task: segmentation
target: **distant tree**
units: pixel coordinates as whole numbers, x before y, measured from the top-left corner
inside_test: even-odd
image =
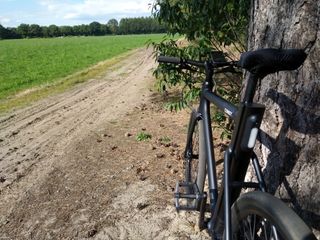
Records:
[[[0,39],[9,39],[11,34],[9,30],[5,28],[1,25],[0,26]]]
[[[42,31],[40,26],[36,24],[33,24],[29,26],[29,30],[28,35],[30,37],[42,37]]]
[[[120,20],[119,29],[118,33],[123,34],[137,34],[156,33],[166,32],[166,28],[165,25],[159,23],[155,18],[151,17],[140,17],[138,18],[124,18]]]
[[[0,32],[0,39],[9,38],[45,37],[46,38],[50,37],[69,36],[99,36],[111,34],[135,34],[158,33],[164,33],[166,29],[165,25],[159,23],[155,18],[151,17],[140,17],[138,18],[127,18],[121,19],[120,23],[115,19],[109,20],[107,24],[102,24],[98,22],[94,21],[88,25],[85,24],[72,26],[58,26],[54,25],[46,26],[40,26],[36,24],[21,24],[16,28],[5,28],[1,25]]]
[[[42,36],[46,38],[50,37],[49,32],[49,28],[47,26],[43,26],[41,27],[42,35]]]
[[[48,32],[50,37],[56,37],[60,36],[59,28],[55,25],[50,25],[48,28]]]
[[[79,26],[80,30],[80,35],[85,36],[91,35],[90,34],[89,26],[87,25],[82,24],[82,25]]]
[[[89,29],[90,35],[95,36],[101,35],[101,24],[95,21],[89,24]]]
[[[73,34],[73,28],[70,26],[63,26],[59,27],[60,34],[63,36],[72,36]]]
[[[13,28],[9,27],[10,28],[6,28],[8,36],[7,34],[7,38],[9,39],[18,39],[22,37],[17,33],[17,28]]]
[[[119,27],[119,33],[122,34],[128,34],[130,30],[130,28],[128,18],[124,18],[120,20]]]
[[[107,24],[101,24],[100,28],[101,34],[102,35],[106,35],[111,34],[111,31]]]
[[[109,28],[112,34],[116,34],[118,33],[119,25],[118,21],[115,19],[110,19],[107,24],[107,25]]]
[[[22,24],[24,23],[20,24],[17,28],[18,35],[19,33],[21,36],[21,37],[25,38],[29,36],[29,25],[27,24]]]
[[[76,25],[72,27],[73,35],[78,36],[82,35],[81,34],[80,27],[79,25]]]

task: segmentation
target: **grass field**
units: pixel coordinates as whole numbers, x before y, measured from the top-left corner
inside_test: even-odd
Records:
[[[26,89],[36,87],[43,85],[50,85],[76,72],[87,68],[94,65],[99,62],[112,58],[130,50],[144,46],[148,40],[156,41],[160,41],[164,35],[156,34],[150,35],[137,35],[115,36],[93,37],[71,37],[63,38],[41,39],[0,40],[0,101],[12,96]]]

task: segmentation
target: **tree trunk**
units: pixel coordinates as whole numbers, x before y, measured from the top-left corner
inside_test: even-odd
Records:
[[[266,105],[265,117],[261,127],[260,140],[257,144],[256,151],[260,157],[269,191],[283,199],[288,200],[293,208],[306,222],[310,226],[314,229],[319,238],[320,223],[320,103],[320,0],[253,0],[252,4],[248,44],[249,51],[260,48],[305,48],[309,54],[303,66],[298,71],[285,72],[269,75],[261,81],[255,97],[256,101]]]

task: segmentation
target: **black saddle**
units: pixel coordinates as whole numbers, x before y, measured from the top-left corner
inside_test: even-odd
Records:
[[[261,79],[270,73],[274,73],[279,71],[288,70],[294,70],[301,66],[308,55],[301,49],[275,49],[269,48],[267,49],[261,49],[253,51],[249,51],[242,54],[238,63],[239,66],[247,70]]]

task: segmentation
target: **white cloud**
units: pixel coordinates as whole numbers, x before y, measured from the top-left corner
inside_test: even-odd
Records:
[[[150,4],[154,0],[85,0],[81,2],[77,3],[73,3],[66,1],[41,0],[43,1],[39,2],[51,13],[58,17],[69,20],[90,19],[94,20],[94,18],[99,19],[108,16],[123,16],[127,15],[142,16],[148,15],[150,12]]]
[[[6,25],[11,22],[11,19],[6,17],[0,16],[0,24],[2,25]]]
[[[105,23],[112,18],[119,20],[122,18],[131,17],[151,16],[151,10],[150,6],[155,0],[40,0],[30,1],[26,0],[22,5],[20,0],[0,0],[0,24],[6,27],[15,27],[22,23],[32,24],[47,25],[55,24],[60,26],[63,25],[70,25],[87,24],[94,21]]]

